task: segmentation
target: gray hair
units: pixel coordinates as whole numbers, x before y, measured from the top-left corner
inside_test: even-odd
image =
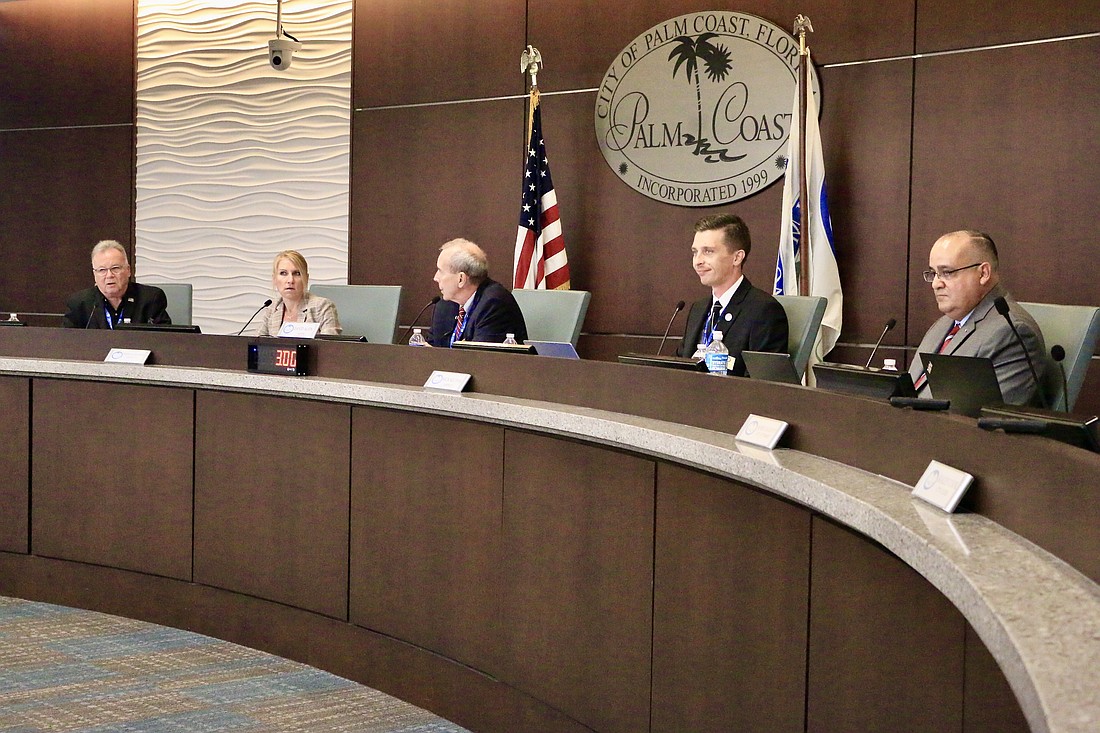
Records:
[[[93,259],[98,255],[109,250],[115,250],[121,253],[127,265],[129,264],[126,250],[118,241],[112,240],[100,240],[93,248],[91,252],[91,258]]]
[[[458,238],[444,243],[440,248],[441,252],[450,252],[447,261],[453,273],[465,273],[473,281],[479,283],[488,277],[488,267],[487,254],[477,245],[468,239]]]

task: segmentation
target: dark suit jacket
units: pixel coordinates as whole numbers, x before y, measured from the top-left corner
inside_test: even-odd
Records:
[[[746,276],[732,296],[719,321],[719,329],[723,334],[723,341],[735,361],[729,374],[744,376],[746,371],[741,355],[743,350],[786,353],[788,348],[788,325],[785,311],[775,298],[752,285]],[[694,303],[689,312],[686,329],[681,345],[676,355],[689,357],[693,354],[697,345],[702,342],[702,335],[714,298],[709,296]]]
[[[945,353],[961,356],[983,357],[992,359],[1005,404],[1039,404],[1036,385],[1023,352],[1006,320],[995,310],[994,303],[997,297],[1004,296],[1009,306],[1009,314],[1023,341],[1041,380],[1047,367],[1046,348],[1041,331],[1032,317],[999,284],[977,305],[967,321],[952,339]],[[924,368],[919,353],[937,353],[954,321],[951,317],[943,316],[930,327],[919,345],[909,371],[916,383]],[[930,391],[926,382],[917,396],[928,397]]]
[[[167,311],[167,301],[165,293],[158,287],[131,282],[120,304],[121,317],[135,323],[171,324]],[[110,306],[96,286],[74,293],[67,301],[67,311],[63,320],[63,327],[76,328],[108,329],[105,309]]]
[[[511,292],[498,282],[486,278],[479,286],[470,310],[466,317],[466,324],[460,340],[486,342],[503,342],[510,332],[520,344],[526,341],[527,333],[522,313]],[[443,300],[435,308],[429,342],[436,347],[449,347],[457,316],[459,304]]]

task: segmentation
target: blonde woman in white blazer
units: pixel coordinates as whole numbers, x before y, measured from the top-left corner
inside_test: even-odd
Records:
[[[273,336],[278,334],[283,324],[289,322],[320,323],[319,334],[340,334],[341,328],[336,307],[331,300],[311,294],[308,289],[308,263],[298,251],[288,250],[278,253],[273,262],[272,283],[276,299],[261,315],[258,336]]]

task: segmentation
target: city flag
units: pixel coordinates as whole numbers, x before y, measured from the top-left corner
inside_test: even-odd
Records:
[[[806,142],[807,194],[811,202],[808,226],[810,242],[810,279],[808,295],[827,297],[827,304],[820,331],[810,358],[810,364],[824,361],[824,357],[835,345],[841,332],[843,299],[826,194],[826,181],[816,102],[811,92],[807,97]],[[799,295],[799,264],[801,252],[803,212],[799,196],[801,170],[798,159],[799,141],[797,91],[788,148],[788,159],[784,185],[782,227],[773,294]],[[810,63],[807,55],[804,63]]]
[[[531,113],[529,117],[529,143],[527,147],[522,190],[522,199],[514,260],[513,288],[540,289],[570,289],[570,275],[555,191],[552,181],[542,133],[538,90],[533,90],[531,96]]]

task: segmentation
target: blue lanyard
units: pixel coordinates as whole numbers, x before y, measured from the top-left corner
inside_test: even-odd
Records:
[[[103,310],[106,323],[109,329],[113,330],[116,324],[122,322],[122,318],[125,306],[124,301],[120,304],[117,316],[112,317],[109,304],[104,298]]]

